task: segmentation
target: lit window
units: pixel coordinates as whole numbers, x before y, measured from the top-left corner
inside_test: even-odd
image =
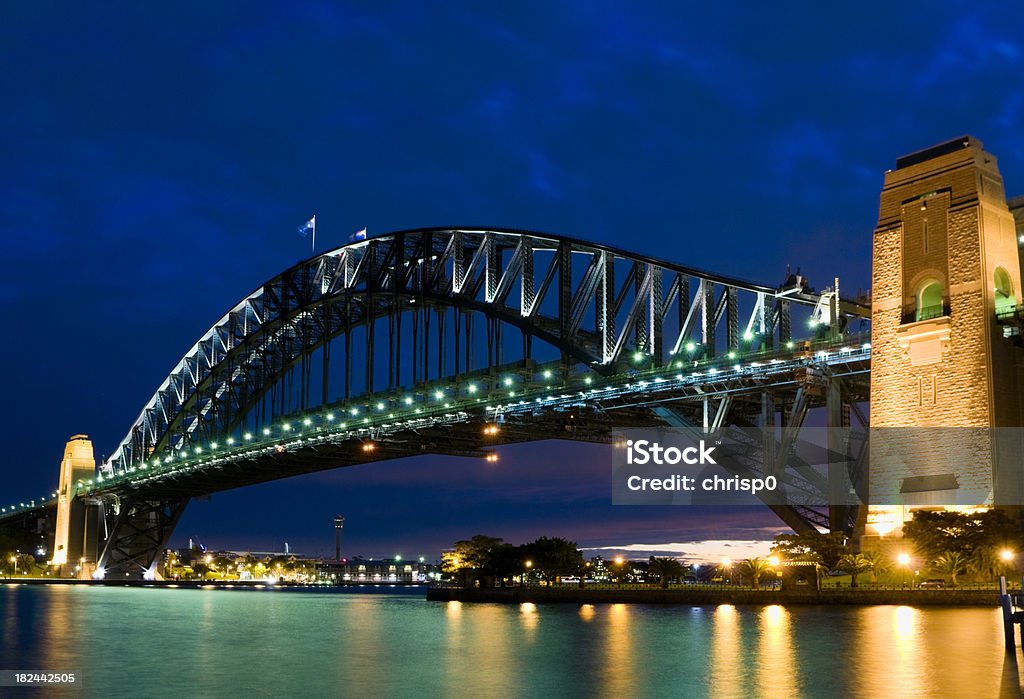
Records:
[[[919,288],[916,298],[916,302],[915,321],[925,320],[938,317],[944,315],[943,302],[943,288],[940,282],[933,280],[926,280]]]
[[[1015,304],[1015,300],[1013,288],[1009,275],[1003,267],[997,267],[994,274],[995,311],[998,316],[1012,311]]]

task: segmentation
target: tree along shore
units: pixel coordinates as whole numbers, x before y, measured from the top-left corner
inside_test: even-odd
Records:
[[[710,588],[639,586],[608,587],[546,586],[464,588],[456,586],[431,586],[426,593],[429,601],[448,601],[515,604],[526,603],[568,603],[583,604],[624,603],[714,605],[721,604],[766,605],[856,605],[971,606],[995,607],[999,605],[998,590],[994,589],[833,589],[798,591],[772,589]]]

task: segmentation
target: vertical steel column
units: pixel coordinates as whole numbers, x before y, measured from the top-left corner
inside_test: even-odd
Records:
[[[364,356],[366,364],[366,380],[364,390],[366,394],[372,394],[374,390],[374,354],[376,295],[378,285],[377,252],[377,240],[372,240],[367,243],[364,261],[366,284],[365,306],[364,310],[366,350]]]
[[[776,445],[776,432],[775,427],[776,409],[773,395],[770,390],[764,390],[761,396],[761,421],[764,466],[763,470],[764,476],[774,475],[775,466],[777,462]]]
[[[329,373],[331,342],[332,337],[331,324],[331,310],[328,303],[325,301],[321,303],[322,315],[323,339],[322,354],[322,388],[321,405],[327,405],[329,401]]]
[[[727,336],[727,346],[730,351],[737,350],[739,346],[738,313],[738,290],[734,287],[726,287],[725,291],[726,295]]]
[[[841,382],[837,379],[831,377],[826,388],[827,438],[829,455],[827,479],[828,483],[829,522],[831,531],[851,534],[848,521],[849,513],[848,499],[850,490],[848,446],[849,426],[849,409],[844,404]]]
[[[716,353],[715,322],[714,315],[715,311],[714,304],[713,285],[710,280],[704,279],[701,284],[701,289],[703,296],[701,310],[702,332],[702,341],[704,345],[705,353],[705,357],[710,359],[714,357]]]
[[[686,320],[689,314],[691,305],[690,292],[690,284],[689,279],[685,274],[677,274],[678,292],[677,317],[677,332],[682,332],[686,324]],[[685,340],[681,348],[685,347]]]
[[[650,351],[648,316],[647,312],[636,313],[633,329],[634,345],[637,350],[646,353]],[[651,286],[648,282],[648,275],[652,274],[653,265],[646,263],[634,262],[635,273],[634,278],[634,298],[640,303],[639,299],[645,287],[650,290]],[[652,294],[648,291],[647,303],[642,304],[641,308],[645,308],[649,312]]]
[[[649,350],[653,357],[654,364],[660,367],[663,363],[664,309],[663,284],[663,273],[660,267],[651,265],[649,271],[652,276],[650,296],[648,325],[650,330]]]
[[[791,341],[792,337],[791,330],[791,315],[790,302],[782,299],[779,303],[779,328],[780,346],[785,348],[787,343]]]
[[[557,250],[558,260],[558,306],[560,338],[563,342],[569,342],[571,333],[572,288],[571,247],[566,241],[559,241]],[[561,356],[563,364],[567,364],[569,359],[563,350]]]
[[[616,291],[614,277],[614,257],[606,251],[601,251],[601,278],[599,282],[595,309],[596,313],[596,328],[601,338],[601,362],[606,364],[612,361],[614,355],[616,340],[614,307]]]

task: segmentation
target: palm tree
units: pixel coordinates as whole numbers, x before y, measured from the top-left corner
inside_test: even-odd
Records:
[[[968,560],[961,553],[954,551],[950,551],[938,557],[934,562],[933,566],[936,571],[944,575],[949,575],[952,587],[956,585],[956,579],[957,575],[962,573],[968,568]]]
[[[648,567],[648,573],[658,577],[661,588],[667,588],[669,584],[670,579],[682,576],[684,572],[684,567],[681,562],[674,558],[653,558]]]
[[[872,583],[877,583],[879,574],[888,572],[892,569],[892,564],[891,560],[879,551],[872,551],[862,555],[867,567],[864,571],[870,573]]]
[[[851,588],[858,587],[858,577],[861,573],[866,572],[871,569],[871,565],[864,554],[847,554],[842,556],[836,566],[836,569],[844,572],[848,572],[851,576]]]
[[[749,581],[754,589],[758,589],[761,577],[768,573],[771,568],[770,562],[763,558],[744,559],[739,565],[738,570],[739,574],[744,578]]]

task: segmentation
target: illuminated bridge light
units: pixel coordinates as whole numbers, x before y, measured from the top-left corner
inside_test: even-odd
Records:
[[[270,428],[266,427],[263,430],[263,434],[268,436],[272,433],[271,432]]]
[[[434,395],[435,399],[440,400],[442,400],[445,396],[444,392],[441,390],[437,390]]]
[[[210,444],[210,448],[212,449],[216,449],[218,448],[218,444],[217,442],[213,442]]]
[[[786,348],[789,349],[793,349],[795,345],[793,341],[787,341],[786,344]]]
[[[477,385],[472,383],[468,385],[467,389],[470,394],[475,394],[477,391]]]
[[[303,420],[303,425],[308,426],[312,425],[312,420],[308,417]]]
[[[413,398],[410,396],[405,396],[403,400],[406,405],[412,405],[413,403]]]
[[[326,416],[326,420],[331,421],[332,421],[336,418],[335,417],[333,413],[328,413]]]
[[[584,379],[584,383],[588,385],[592,384],[593,380],[591,376],[586,376]]]
[[[551,370],[545,370],[543,373],[543,377],[546,379],[551,379],[553,375]]]
[[[200,454],[202,451],[202,447],[197,445],[194,450],[196,454]]]
[[[376,409],[379,411],[383,411],[385,408],[385,406],[383,402],[378,402],[376,405]]]
[[[504,380],[504,385],[507,386],[511,386],[513,383],[513,379],[510,377],[506,377]]]
[[[692,341],[690,341],[685,344],[685,347],[686,351],[691,353],[695,351],[696,349],[696,343]]]
[[[291,427],[290,423],[285,422],[287,423],[282,424],[281,428],[285,431],[290,431]]]
[[[645,355],[641,352],[635,352],[633,356],[634,363],[635,362],[641,362],[644,358]]]
[[[349,411],[352,416],[356,416],[360,413],[359,412],[358,408],[353,408]]]
[[[226,441],[229,446],[232,445],[234,445],[235,441],[233,437],[228,437]]]
[[[811,318],[808,322],[809,327],[813,328],[817,327],[818,323],[818,320],[814,318]]]
[[[727,355],[728,360],[729,359],[733,359],[737,356],[735,351],[729,351]]]

